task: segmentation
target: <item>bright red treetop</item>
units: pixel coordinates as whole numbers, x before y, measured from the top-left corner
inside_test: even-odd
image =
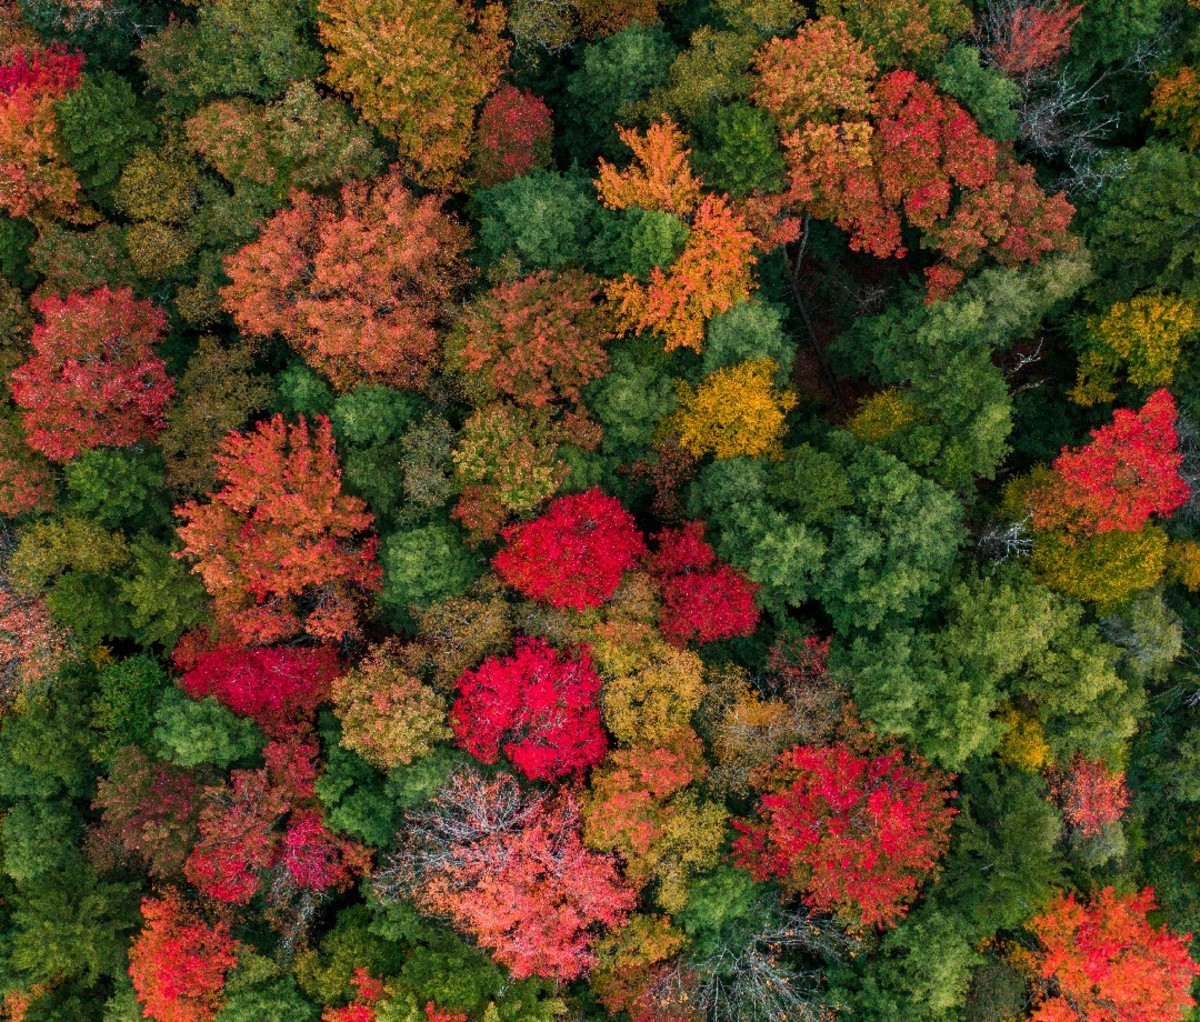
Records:
[[[1065,448],[1053,465],[1061,483],[1053,488],[1053,498],[1034,510],[1034,523],[1042,527],[1055,524],[1064,515],[1081,520],[1085,528],[1097,532],[1142,530],[1152,514],[1168,515],[1189,500],[1190,489],[1178,473],[1183,460],[1175,428],[1176,409],[1173,396],[1162,388],[1151,395],[1140,411],[1115,409],[1112,423],[1091,432],[1091,443],[1074,451]]]
[[[841,744],[822,748],[797,746],[780,756],[771,775],[768,793],[760,798],[757,820],[733,822],[742,835],[734,843],[735,859],[758,880],[779,879],[788,889],[804,893],[804,902],[817,911],[832,911],[864,926],[892,925],[905,914],[921,882],[930,876],[949,843],[951,821],[957,810],[945,805],[952,793],[946,789],[947,776],[905,761],[902,751],[868,759]]]
[[[622,924],[636,903],[636,893],[622,880],[612,856],[592,852],[583,845],[579,832],[579,808],[573,792],[566,788],[552,799],[543,794],[522,792],[514,778],[502,774],[490,782],[473,774],[459,773],[421,811],[408,818],[401,847],[374,881],[382,897],[411,896],[423,911],[448,916],[519,979],[533,976],[571,981],[590,968],[595,959],[593,946],[606,930]]]
[[[481,187],[491,187],[524,175],[534,168],[546,166],[550,162],[553,128],[551,111],[544,101],[526,89],[519,89],[510,84],[503,84],[485,103],[480,113],[476,130],[475,153],[475,177]]]
[[[632,517],[617,500],[594,487],[584,493],[567,495],[554,501],[541,516],[530,522],[508,527],[502,533],[508,545],[492,561],[502,579],[525,595],[555,607],[582,610],[599,606],[614,593],[626,571],[632,569],[646,552],[645,543]]]
[[[29,446],[58,462],[68,461],[82,451],[102,445],[129,446],[151,438],[165,423],[165,414],[175,389],[153,347],[166,331],[166,315],[151,302],[135,300],[129,288],[112,291],[105,287],[89,293],[74,293],[67,298],[45,297],[34,305],[42,320],[34,328],[31,340],[34,355],[11,375],[13,401],[21,408]]]
[[[201,699],[210,694],[239,715],[253,718],[269,735],[310,718],[319,704],[328,698],[331,681],[341,672],[336,651],[326,646],[245,649],[237,646],[223,646],[198,656],[195,666],[182,676],[181,685],[191,698]]]
[[[506,757],[527,777],[537,780],[555,780],[587,770],[602,760],[608,746],[596,700],[601,683],[586,652],[560,654],[542,639],[519,639],[512,657],[491,657],[478,668],[465,673],[456,681],[460,694],[451,711],[451,723],[459,744],[485,763],[495,763],[502,748]]]
[[[1052,6],[1036,3],[1014,3],[1010,0],[1009,4],[999,4],[995,13],[990,16],[992,34],[998,38],[986,49],[991,63],[1004,74],[1017,80],[1028,79],[1036,73],[1055,64],[1068,50],[1073,29],[1085,5],[1064,0]]]
[[[418,390],[427,384],[438,347],[435,325],[442,308],[469,274],[463,256],[470,238],[463,226],[442,211],[442,200],[434,194],[418,198],[407,189],[398,174],[390,173],[372,182],[351,181],[342,187],[340,199],[294,191],[290,207],[279,212],[266,224],[258,238],[225,261],[231,284],[221,290],[224,304],[242,332],[255,336],[282,335],[339,389],[347,390],[366,382]]]
[[[381,573],[374,561],[374,537],[362,538],[374,520],[360,499],[344,494],[329,419],[320,416],[311,430],[303,416],[292,426],[278,415],[249,433],[229,433],[215,457],[218,478],[225,484],[206,505],[192,501],[175,509],[184,522],[177,530],[184,543],[183,555],[194,558],[219,620],[233,629],[246,644],[273,642],[305,633],[334,642],[358,631],[358,610],[368,594],[379,587]]]
[[[80,85],[84,58],[83,53],[69,52],[59,43],[44,49],[28,53],[20,48],[13,51],[8,59],[8,63],[0,67],[0,94],[10,96],[23,88],[56,98],[62,98]]]
[[[1073,893],[1057,897],[1026,926],[1041,944],[1036,951],[1022,955],[1031,968],[1042,998],[1030,1022],[1172,1022],[1183,1019],[1195,1005],[1190,988],[1200,968],[1188,955],[1189,935],[1181,936],[1151,925],[1145,916],[1156,907],[1152,888],[1135,895],[1118,896],[1110,886],[1093,895],[1085,904],[1077,901]]]
[[[147,1017],[159,1022],[207,1022],[222,1008],[225,974],[237,964],[238,942],[230,937],[227,923],[208,926],[186,906],[177,892],[169,890],[160,897],[143,899],[141,909],[145,925],[131,946],[129,971],[134,989]]]
[[[650,567],[659,577],[663,604],[659,628],[669,641],[681,647],[691,640],[701,644],[721,639],[752,634],[757,627],[760,615],[754,599],[758,586],[728,564],[717,564],[714,551],[703,538],[704,523],[692,521],[677,530],[669,530],[658,536],[659,549],[650,560]]]

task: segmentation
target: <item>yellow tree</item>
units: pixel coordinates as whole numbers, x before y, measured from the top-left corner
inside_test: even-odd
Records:
[[[781,367],[770,358],[747,361],[717,370],[704,379],[696,389],[681,383],[679,407],[669,420],[670,427],[677,435],[679,444],[698,458],[710,454],[720,459],[743,456],[777,458],[782,456],[781,440],[786,430],[786,413],[797,404],[795,395],[789,390],[775,386],[774,380]]]

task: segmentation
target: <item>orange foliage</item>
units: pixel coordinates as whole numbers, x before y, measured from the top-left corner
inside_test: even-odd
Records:
[[[635,163],[620,172],[604,158],[599,158],[599,177],[596,183],[601,202],[610,209],[622,209],[633,206],[648,210],[664,210],[682,216],[690,214],[700,202],[700,181],[693,176],[689,160],[690,149],[685,148],[687,139],[670,118],[665,117],[642,134],[633,129],[618,127],[620,138],[634,153]]]

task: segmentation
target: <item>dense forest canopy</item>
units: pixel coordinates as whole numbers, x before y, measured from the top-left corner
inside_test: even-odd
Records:
[[[1178,1022],[1198,1014],[1200,890],[1200,0],[0,0],[0,1021],[49,1022]]]

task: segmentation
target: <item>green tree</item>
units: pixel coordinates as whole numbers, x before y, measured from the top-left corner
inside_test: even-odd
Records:
[[[165,758],[178,766],[189,768],[208,763],[223,768],[254,756],[265,745],[265,739],[253,721],[239,717],[211,696],[201,700],[192,700],[177,688],[164,690],[155,716],[156,724],[153,737],[163,751]]]

